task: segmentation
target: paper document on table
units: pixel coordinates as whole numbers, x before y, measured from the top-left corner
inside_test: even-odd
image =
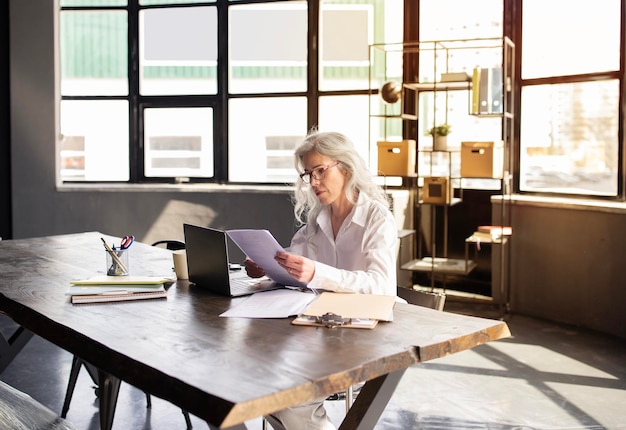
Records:
[[[284,252],[284,249],[272,235],[268,230],[240,229],[242,230],[231,230],[225,231],[228,235],[239,248],[251,259],[265,271],[267,276],[274,281],[282,285],[304,287],[308,284],[297,280],[290,275],[283,267],[278,264],[274,258],[277,252]]]
[[[226,317],[265,318],[286,318],[291,316],[300,314],[316,296],[311,292],[305,292],[288,289],[282,289],[252,294],[219,316]]]

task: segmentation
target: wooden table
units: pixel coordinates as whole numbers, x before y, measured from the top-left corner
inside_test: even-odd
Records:
[[[172,403],[207,421],[211,428],[245,428],[244,422],[281,409],[343,390],[356,382],[367,381],[341,427],[347,429],[370,429],[374,427],[404,372],[409,366],[470,348],[486,342],[509,336],[509,330],[504,322],[435,311],[411,305],[395,304],[393,323],[380,323],[374,330],[317,328],[291,325],[291,319],[251,319],[218,317],[221,313],[240,300],[217,296],[185,282],[177,282],[170,286],[167,299],[72,306],[65,293],[70,281],[105,273],[105,252],[100,238],[104,237],[109,243],[120,240],[97,232],[17,240],[0,241],[0,309],[26,330],[0,348],[0,362],[10,360],[29,339],[29,331],[43,337],[101,369],[101,428],[111,427],[120,379]],[[131,248],[130,273],[138,275],[172,275],[172,252],[136,242]]]

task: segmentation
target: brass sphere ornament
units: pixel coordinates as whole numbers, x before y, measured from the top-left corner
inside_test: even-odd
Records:
[[[402,91],[402,83],[395,81],[386,81],[380,89],[380,96],[386,103],[393,104],[399,101],[401,97]]]

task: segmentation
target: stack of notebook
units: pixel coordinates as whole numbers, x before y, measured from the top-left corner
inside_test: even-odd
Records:
[[[486,225],[484,226],[479,226],[469,239],[476,241],[483,241],[488,243],[495,242],[500,242],[504,236],[512,236],[512,228],[509,226],[496,226]]]
[[[72,281],[65,295],[70,295],[72,304],[89,303],[110,302],[151,299],[160,298],[167,298],[167,293],[164,284],[173,280],[161,277],[139,276],[108,276],[102,275],[82,280]]]

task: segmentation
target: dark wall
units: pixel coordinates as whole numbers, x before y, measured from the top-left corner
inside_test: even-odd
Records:
[[[9,8],[8,2],[0,2],[0,238],[8,239],[12,237],[11,210],[11,203],[10,136],[9,95]]]
[[[443,257],[445,229],[447,227],[447,257],[455,259],[465,259],[465,239],[472,235],[479,225],[490,224],[492,208],[491,201],[491,196],[499,193],[492,190],[463,190],[462,202],[445,208],[442,206],[436,206],[436,249],[437,257]],[[490,296],[492,293],[491,288],[492,268],[490,247],[485,246],[478,252],[474,252],[473,246],[468,249],[468,257],[478,265],[469,275],[457,276],[450,275],[436,278],[435,286]],[[422,231],[417,236],[420,241],[424,256],[430,255],[429,237],[424,234],[424,229],[430,230],[430,223],[423,220],[420,224]],[[416,284],[430,286],[431,282],[431,274],[415,272],[413,279]],[[431,212],[432,206],[424,205],[421,211]],[[447,226],[444,212],[447,208]],[[429,218],[427,213],[425,218]]]

